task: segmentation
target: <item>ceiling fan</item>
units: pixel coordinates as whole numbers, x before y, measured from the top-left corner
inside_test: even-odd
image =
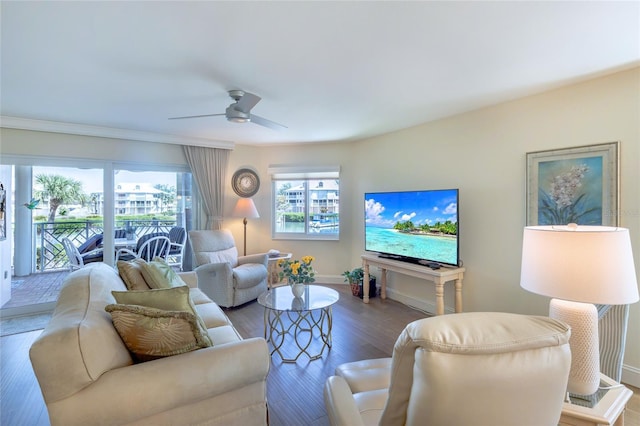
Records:
[[[231,90],[227,92],[235,102],[227,107],[225,113],[187,116],[168,118],[172,120],[220,116],[225,116],[228,121],[239,123],[253,122],[253,123],[273,129],[280,130],[288,127],[251,113],[251,109],[262,99],[257,95],[239,90]]]

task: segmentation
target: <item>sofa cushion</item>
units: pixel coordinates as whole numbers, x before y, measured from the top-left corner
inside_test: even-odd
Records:
[[[207,327],[205,323],[199,315],[189,296],[189,287],[185,286],[162,289],[156,289],[137,291],[113,291],[112,293],[118,304],[137,305],[169,311],[187,311],[195,316],[199,326],[199,332],[203,341],[207,342],[207,346],[211,346],[212,342],[207,332]]]
[[[152,289],[169,288],[173,287],[186,286],[186,283],[180,278],[169,264],[163,259],[159,257],[155,257],[151,262],[145,262],[140,264],[142,275],[148,286]]]
[[[197,306],[197,305],[209,303],[213,303],[212,301],[201,289],[197,288],[190,288],[190,294],[193,304]]]
[[[223,344],[237,342],[242,340],[242,338],[237,331],[232,325],[227,325],[211,328],[208,331],[211,337],[216,343],[216,345],[221,345]]]
[[[208,329],[229,325],[233,325],[229,319],[220,307],[215,303],[205,303],[196,305],[196,309]]]
[[[200,332],[198,322],[195,315],[186,311],[170,311],[135,305],[111,304],[105,307],[106,312],[111,313],[114,326],[129,350],[137,360],[142,362],[192,351],[199,348],[209,346],[209,342],[204,341]]]
[[[134,259],[130,261],[123,261],[121,260],[117,261],[117,268],[120,276],[129,290],[147,290],[150,288],[147,283],[142,273],[141,265],[147,263],[142,259]]]

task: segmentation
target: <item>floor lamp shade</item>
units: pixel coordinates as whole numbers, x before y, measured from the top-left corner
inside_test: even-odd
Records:
[[[595,304],[606,304],[613,305],[634,303],[639,300],[638,286],[630,238],[628,229],[602,226],[581,226],[571,224],[564,226],[533,226],[524,228],[520,287],[534,293],[555,298],[550,305],[550,316],[568,323],[572,329],[570,344],[572,355],[572,365],[569,381],[569,393],[588,395],[597,391],[599,383],[598,320]]]
[[[236,204],[232,213],[233,217],[243,217],[244,233],[244,254],[246,257],[246,234],[247,218],[259,218],[259,214],[252,199],[250,198],[239,198]]]
[[[259,218],[259,214],[252,199],[250,198],[239,198],[234,208],[232,215],[233,217],[252,218]]]

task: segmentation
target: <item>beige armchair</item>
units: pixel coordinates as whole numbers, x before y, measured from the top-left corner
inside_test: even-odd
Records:
[[[267,290],[267,275],[268,256],[266,253],[243,256],[238,256],[238,252],[231,232],[227,230],[195,230],[189,232],[189,239],[193,253],[194,269],[198,276],[199,288],[219,305],[225,307],[237,306],[256,299],[259,295]]]
[[[564,323],[545,317],[486,312],[453,314],[418,320],[408,325],[396,342],[392,358],[368,360],[343,364],[336,369],[336,375],[329,378],[325,385],[324,394],[329,420],[332,425],[525,425],[551,425],[558,424],[566,391],[571,359],[569,346],[570,328]]]

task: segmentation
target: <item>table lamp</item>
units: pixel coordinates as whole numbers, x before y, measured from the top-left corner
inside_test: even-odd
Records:
[[[247,218],[259,218],[259,214],[256,208],[254,203],[251,198],[239,198],[232,213],[233,217],[243,217],[244,233],[244,254],[246,257],[246,236]]]
[[[600,383],[600,370],[597,308],[592,304],[606,304],[613,305],[634,303],[639,300],[638,287],[629,233],[628,229],[602,226],[582,226],[570,225],[534,226],[524,228],[520,286],[530,292],[554,298],[550,301],[549,316],[561,320],[571,326],[570,346],[572,357],[568,386],[569,394],[590,395],[597,391]]]

